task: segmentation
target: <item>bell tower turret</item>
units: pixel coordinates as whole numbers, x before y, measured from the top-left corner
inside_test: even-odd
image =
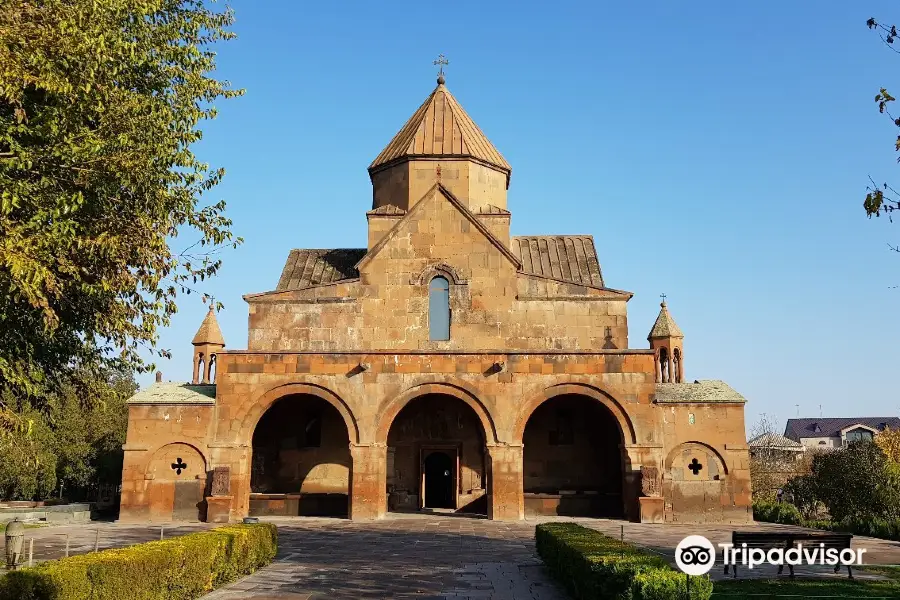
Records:
[[[683,334],[670,314],[663,293],[660,311],[648,337],[650,348],[655,351],[656,379],[657,383],[682,383],[684,379],[683,352]]]
[[[225,342],[215,315],[215,308],[211,305],[207,314],[192,341],[194,347],[193,358],[193,384],[209,384],[215,382],[214,368],[217,354],[225,348]]]

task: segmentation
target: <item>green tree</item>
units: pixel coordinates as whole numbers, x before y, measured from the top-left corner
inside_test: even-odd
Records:
[[[900,429],[885,428],[887,429],[876,434],[874,440],[876,444],[880,447],[890,461],[900,467]]]
[[[874,442],[851,442],[846,448],[816,455],[812,464],[812,476],[816,480],[811,484],[833,519],[839,521],[849,518],[863,519],[896,517],[900,511],[900,491],[897,480],[888,469],[889,463],[885,454]]]
[[[120,481],[127,420],[127,408],[125,402],[138,389],[131,374],[113,372],[82,386],[66,384],[59,393],[49,401],[48,421],[52,430],[52,451],[57,456],[56,473],[58,482],[70,497],[74,494],[81,497],[92,484],[100,482],[112,483]]]
[[[138,389],[131,373],[112,371],[98,374],[79,371],[56,392],[47,398],[40,412],[21,400],[15,401],[7,390],[8,404],[14,406],[21,425],[0,438],[0,498],[25,499],[43,499],[62,486],[65,496],[77,500],[86,500],[95,483],[118,483],[121,477],[123,452],[127,423],[126,400]]]
[[[888,183],[880,185],[871,179],[864,202],[864,208],[869,217],[887,215],[892,221],[892,213],[900,208],[900,193]],[[868,28],[876,32],[887,47],[896,52],[900,53],[900,44],[894,45],[898,38],[898,31],[895,25],[885,25],[871,18],[866,22]],[[888,117],[896,128],[900,128],[900,117],[896,117],[891,113],[890,104],[896,100],[885,88],[881,88],[875,99],[880,112]],[[900,133],[895,140],[894,150],[900,152]],[[900,251],[898,247],[890,246],[893,250]]]
[[[27,406],[18,412],[22,426],[12,429],[0,441],[0,499],[25,500],[48,497],[56,486],[56,457],[52,450],[52,433],[41,413]],[[5,400],[10,403],[15,403],[8,395]]]
[[[199,124],[216,116],[215,101],[242,93],[210,75],[216,67],[213,45],[231,38],[232,11],[211,11],[202,0],[0,0],[0,389],[36,403],[64,385],[80,369],[120,368],[129,371],[150,369],[141,355],[169,356],[167,351],[156,347],[157,333],[176,310],[176,297],[219,270],[221,250],[239,244],[224,213],[225,202],[200,202],[224,174],[197,159],[190,147],[202,136]],[[6,431],[14,420],[4,402]],[[184,247],[176,247],[177,237],[189,237]]]

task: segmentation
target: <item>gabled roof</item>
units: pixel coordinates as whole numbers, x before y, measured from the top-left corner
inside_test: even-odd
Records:
[[[172,382],[160,382],[153,384],[147,388],[139,391],[126,402],[130,404],[215,404],[216,390],[216,385],[199,385],[183,384]]]
[[[356,248],[352,249],[295,249],[290,252],[275,291],[297,290],[319,285],[334,283],[344,280],[358,278],[359,274],[355,267],[356,263],[366,254],[366,248]]]
[[[363,265],[379,253],[393,238],[407,220],[423,207],[432,196],[441,195],[448,201],[495,247],[519,270],[521,265],[520,261],[510,250],[506,245],[495,236],[491,232],[469,209],[446,188],[441,183],[435,183],[408,212],[406,216],[395,224],[355,265],[358,272]]]
[[[661,307],[660,312],[648,336],[648,340],[655,339],[673,337],[683,337],[682,333],[669,312],[665,300],[660,305]]]
[[[506,173],[508,184],[511,167],[442,83],[438,85],[368,168],[370,174],[405,158],[424,157],[443,157],[472,158]]]
[[[209,310],[192,341],[193,345],[209,344],[225,346],[225,342],[215,315],[214,307],[210,306]]]
[[[855,425],[862,425],[882,432],[885,428],[900,429],[900,417],[862,417],[860,418],[804,418],[788,419],[785,430],[785,437],[798,441],[802,438],[837,437],[841,436],[841,431]]]
[[[657,383],[654,402],[663,404],[668,403],[746,403],[745,398],[722,380],[696,380],[692,383]]]
[[[512,251],[522,262],[522,272],[577,284],[603,288],[604,284],[600,266],[592,236],[586,235],[553,235],[548,236],[516,236],[511,238]]]
[[[779,450],[800,451],[804,451],[805,447],[800,443],[773,432],[767,432],[755,437],[748,442],[751,448],[765,448]]]

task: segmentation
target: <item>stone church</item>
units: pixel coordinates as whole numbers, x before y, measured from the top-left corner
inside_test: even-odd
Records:
[[[591,235],[511,235],[507,197],[512,168],[445,86],[442,74],[436,87],[368,168],[373,191],[366,245],[355,249],[291,249],[275,289],[243,296],[250,307],[246,350],[227,349],[214,312],[209,312],[194,338],[192,383],[158,382],[130,398],[120,517],[123,521],[230,520],[259,515],[340,515],[355,519],[380,518],[393,511],[459,512],[512,521],[534,515],[602,516],[648,522],[749,522],[751,493],[742,396],[721,381],[690,381],[686,376],[683,336],[664,301],[648,336],[649,347],[630,348],[626,306],[633,293],[607,286]]]

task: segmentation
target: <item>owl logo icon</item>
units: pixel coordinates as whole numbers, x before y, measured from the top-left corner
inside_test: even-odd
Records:
[[[676,564],[681,571],[689,575],[699,576],[708,573],[714,565],[716,553],[713,545],[707,538],[697,535],[693,535],[685,538],[680,542],[676,548],[675,555]]]

